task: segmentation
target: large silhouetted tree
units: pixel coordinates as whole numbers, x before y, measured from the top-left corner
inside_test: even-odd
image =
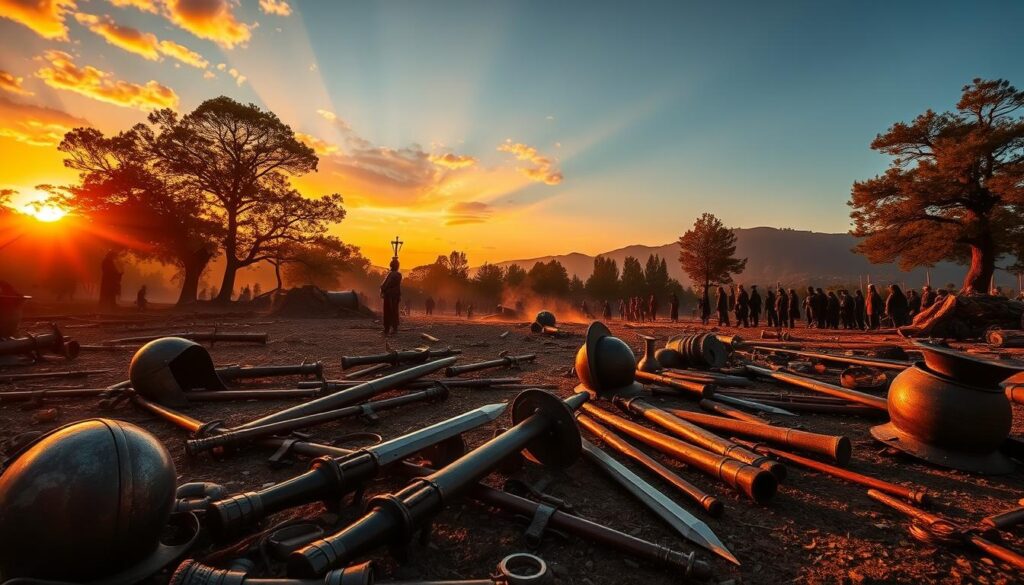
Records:
[[[693,228],[684,233],[677,242],[680,247],[679,263],[693,282],[706,287],[712,284],[728,284],[732,282],[732,275],[741,273],[745,268],[747,259],[736,259],[736,235],[711,213],[704,213],[695,222]]]
[[[970,263],[961,292],[986,293],[998,259],[1024,237],[1024,94],[1004,80],[974,80],[964,90],[954,112],[938,113],[928,110],[910,123],[896,123],[871,143],[871,148],[893,157],[886,173],[853,185],[851,201],[854,235],[865,238],[856,248],[873,262],[890,262],[898,259],[903,269],[932,264],[942,259]]]
[[[570,281],[566,268],[556,260],[552,259],[548,262],[538,262],[528,271],[528,278],[532,291],[543,297],[565,298],[569,293]]]
[[[344,216],[340,196],[332,195],[316,200],[305,199],[290,186],[288,177],[316,171],[318,160],[312,149],[296,139],[294,132],[271,112],[262,110],[254,104],[245,105],[223,96],[205,102],[182,118],[169,108],[152,113],[148,118],[158,131],[153,147],[162,169],[205,196],[211,208],[211,214],[222,226],[221,248],[225,255],[225,270],[217,301],[230,301],[238,269],[267,259],[274,246],[287,241],[302,242],[321,237],[328,224],[340,221]]]
[[[594,268],[592,273],[586,282],[586,292],[593,298],[599,300],[611,300],[617,298],[619,294],[619,272],[616,260],[598,255],[594,259]]]
[[[621,281],[621,290],[623,295],[627,297],[641,296],[646,298],[647,292],[645,279],[642,266],[639,260],[632,256],[627,256],[623,262]]]
[[[183,305],[195,302],[200,278],[216,251],[220,225],[208,218],[204,196],[194,187],[162,169],[150,148],[153,136],[147,127],[140,125],[128,131],[109,137],[92,128],[79,128],[67,133],[57,149],[65,155],[64,166],[79,172],[79,184],[52,191],[63,199],[63,205],[78,211],[92,224],[98,234],[142,257],[154,258],[177,266],[181,272],[182,285],[177,304]]]
[[[275,266],[280,288],[282,267],[284,280],[292,285],[313,285],[329,290],[338,287],[342,282],[344,274],[360,266],[365,260],[357,247],[346,244],[336,237],[324,236],[308,242],[297,243],[287,242],[281,256],[284,262]]]

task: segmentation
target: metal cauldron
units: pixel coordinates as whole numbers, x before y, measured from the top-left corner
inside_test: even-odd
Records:
[[[923,355],[925,364],[933,371],[940,374],[975,386],[988,387],[995,387],[1011,376],[1024,371],[1024,365],[1018,363],[988,359],[957,350],[941,344],[921,341],[916,341],[914,345]]]
[[[690,367],[705,368],[719,368],[725,365],[728,355],[728,349],[715,335],[700,333],[689,335],[677,335],[670,338],[664,347],[677,351],[682,357],[685,364]]]
[[[922,362],[918,362],[894,378],[890,386],[887,403],[890,422],[870,429],[876,439],[933,464],[966,471],[989,474],[1000,474],[1012,472],[1015,465],[998,449],[1009,434],[1012,422],[1012,408],[1002,388],[973,386],[939,374]]]

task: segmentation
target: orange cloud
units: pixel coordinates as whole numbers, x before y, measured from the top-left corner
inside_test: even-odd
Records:
[[[431,154],[430,159],[434,164],[451,169],[461,169],[471,167],[477,163],[477,158],[467,155],[461,155],[449,152],[441,154]]]
[[[119,8],[132,7],[145,12],[156,14],[158,11],[156,0],[108,0],[109,3]]]
[[[74,92],[99,101],[123,107],[132,107],[142,110],[149,110],[167,107],[176,108],[179,102],[177,94],[171,89],[153,80],[141,85],[115,79],[111,73],[105,72],[90,66],[78,67],[73,61],[74,57],[64,52],[51,50],[44,53],[43,58],[49,65],[36,71],[36,77],[43,80],[49,86]]]
[[[197,68],[204,69],[208,67],[209,62],[199,54],[191,50],[184,46],[172,41],[166,40],[160,42],[159,49],[161,53],[179,61]]]
[[[89,122],[56,109],[14,102],[0,96],[0,136],[13,139],[18,142],[34,146],[55,147],[63,138],[64,134],[76,127],[90,126]]]
[[[314,150],[315,153],[319,156],[329,155],[338,151],[338,147],[314,136],[307,134],[296,132],[296,138]]]
[[[283,17],[291,15],[292,9],[290,5],[284,0],[259,0],[259,5],[262,12]]]
[[[7,18],[27,27],[45,39],[66,41],[68,29],[64,23],[67,13],[74,10],[76,6],[75,0],[36,0],[32,1],[18,0],[0,0],[0,17]]]
[[[522,143],[513,143],[510,139],[498,147],[498,151],[510,153],[518,160],[529,163],[525,166],[519,167],[520,172],[535,181],[551,185],[556,185],[562,183],[563,175],[551,158],[541,155],[535,148]]]
[[[494,210],[489,204],[476,201],[469,201],[467,202],[459,202],[449,207],[446,211],[446,217],[445,224],[450,226],[455,225],[463,225],[487,222]]]
[[[174,24],[200,38],[209,40],[226,49],[232,49],[237,46],[246,44],[251,37],[251,31],[258,25],[239,22],[233,11],[235,3],[228,0],[165,0],[167,16]]]
[[[145,33],[134,28],[120,25],[108,16],[100,17],[95,15],[83,13],[78,13],[74,15],[78,22],[94,33],[100,36],[110,44],[129,52],[133,53],[151,61],[160,61],[159,41],[153,33]]]
[[[160,41],[154,34],[141,31],[137,29],[119,24],[109,16],[100,17],[95,15],[84,13],[76,13],[75,17],[78,22],[113,45],[151,61],[159,61],[164,56],[168,56],[189,65],[199,68],[206,68],[210,63],[199,54],[178,43],[168,40]]]
[[[15,76],[7,71],[0,70],[0,90],[20,95],[33,95],[33,93],[27,90],[22,87],[23,78]]]

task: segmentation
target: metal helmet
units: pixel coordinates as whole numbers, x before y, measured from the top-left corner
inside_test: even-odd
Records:
[[[147,399],[168,406],[185,406],[188,402],[185,393],[195,388],[202,388],[208,390],[225,390],[226,386],[217,374],[211,357],[206,349],[201,345],[189,340],[177,337],[164,337],[150,342],[141,347],[132,358],[129,368],[129,378],[134,390]]]
[[[551,312],[547,310],[542,310],[537,313],[535,320],[535,322],[543,326],[553,327],[557,324],[555,315]]]
[[[76,422],[56,429],[28,445],[8,463],[0,478],[0,581],[20,577],[86,582],[121,573],[126,568],[150,562],[159,551],[161,533],[167,524],[175,496],[176,471],[171,456],[156,438],[133,424],[107,419],[93,419]]]
[[[890,386],[887,401],[890,423],[871,428],[871,434],[875,439],[931,463],[945,467],[986,474],[1012,473],[1015,464],[998,450],[1008,436],[1012,425],[1012,408],[1002,389],[968,385],[934,372],[923,363],[918,362],[895,377]]]
[[[641,385],[635,382],[636,358],[631,348],[619,338],[612,336],[608,328],[601,322],[595,321],[588,327],[585,343],[579,348],[575,360],[575,370],[584,388],[592,393],[602,397],[609,397],[619,395],[632,395],[639,392]]]

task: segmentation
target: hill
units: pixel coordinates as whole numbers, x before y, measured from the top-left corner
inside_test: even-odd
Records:
[[[882,285],[894,282],[917,288],[926,281],[926,269],[903,272],[894,264],[871,264],[862,256],[852,251],[858,239],[848,234],[834,234],[788,229],[757,227],[734,230],[737,236],[737,255],[748,259],[746,271],[736,280],[748,284],[774,284],[782,281],[787,287],[813,284],[817,286],[856,285],[862,276]],[[678,263],[678,245],[674,242],[659,246],[633,245],[605,252],[602,256],[615,259],[621,269],[623,261],[628,256],[636,257],[643,263],[649,255],[656,254],[668,259],[669,274],[687,286],[692,285]],[[594,256],[580,253],[514,260],[496,263],[501,266],[516,264],[528,269],[535,263],[557,260],[565,266],[570,275],[575,274],[584,280],[592,273]],[[931,282],[939,287],[953,282],[959,286],[965,272],[965,267],[950,263],[942,263],[931,269]],[[1010,285],[1010,277],[1001,271],[996,275]]]

